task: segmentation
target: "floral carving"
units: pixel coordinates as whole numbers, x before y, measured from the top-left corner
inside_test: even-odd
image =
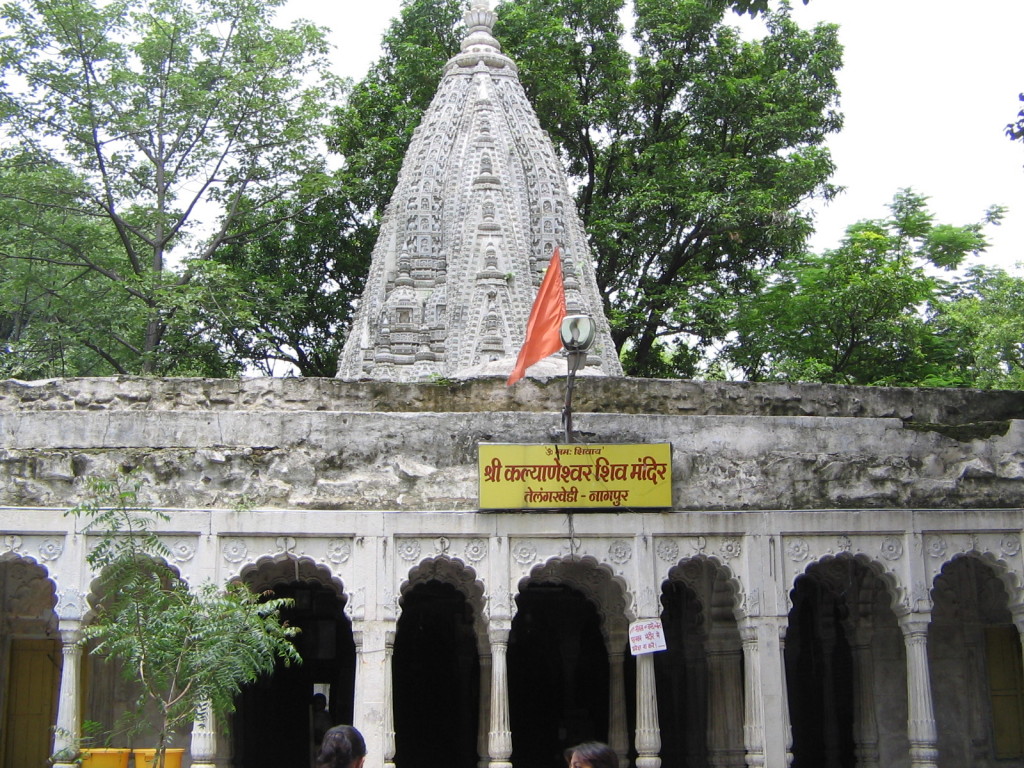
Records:
[[[21,536],[15,535],[5,535],[3,539],[2,547],[0,547],[0,551],[6,552],[11,551],[18,551],[22,545],[22,540]]]
[[[488,549],[487,540],[480,538],[476,538],[468,541],[465,547],[464,554],[467,561],[474,563],[480,562],[486,556]]]
[[[624,540],[616,540],[609,546],[608,555],[610,560],[616,564],[621,565],[629,561],[632,556],[632,548],[628,541]]]
[[[941,536],[937,535],[929,538],[927,546],[927,550],[930,557],[937,559],[945,556],[947,549],[947,541]]]
[[[172,543],[169,548],[172,559],[180,563],[191,561],[195,554],[195,547],[193,541],[186,539],[178,539]]]
[[[245,542],[239,538],[234,538],[226,541],[223,546],[222,553],[225,560],[231,563],[239,563],[247,557],[248,551]]]
[[[741,554],[741,543],[738,537],[731,537],[724,540],[719,548],[719,552],[724,559],[729,560],[736,558]]]
[[[889,536],[882,540],[880,547],[880,553],[883,558],[890,561],[895,561],[902,557],[903,551],[903,544],[900,538],[893,536]]]
[[[520,565],[527,565],[535,561],[537,554],[536,546],[529,542],[520,542],[511,548],[511,554],[514,560]]]
[[[1021,550],[1021,542],[1019,537],[1015,534],[1004,534],[1000,540],[1000,549],[1004,556],[1016,556]]]
[[[413,539],[405,539],[398,542],[397,547],[397,551],[400,558],[408,562],[412,562],[420,556],[421,550],[421,546],[419,542]]]
[[[793,562],[800,562],[806,560],[809,553],[809,546],[806,540],[802,538],[796,538],[787,542],[786,549],[788,555]]]
[[[351,555],[351,545],[349,541],[345,539],[333,539],[328,541],[326,549],[326,556],[329,561],[335,564],[341,564],[347,562]]]
[[[675,563],[679,558],[679,547],[677,542],[672,539],[660,539],[657,544],[656,548],[656,552],[659,558],[666,562]]]
[[[63,552],[63,540],[55,537],[47,537],[42,542],[39,549],[40,558],[45,561],[53,561],[60,557]]]

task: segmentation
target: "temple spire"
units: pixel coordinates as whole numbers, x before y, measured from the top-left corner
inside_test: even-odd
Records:
[[[412,381],[437,376],[460,378],[488,374],[509,375],[522,344],[530,308],[555,247],[561,247],[567,308],[570,313],[585,312],[596,318],[599,338],[587,361],[589,373],[622,375],[602,307],[587,242],[561,165],[520,84],[516,64],[503,53],[492,32],[496,17],[487,0],[474,0],[465,15],[466,33],[459,52],[446,65],[437,91],[410,143],[393,196],[384,214],[364,293],[339,364],[339,377]],[[531,369],[528,374],[566,374],[565,360],[552,357]]]

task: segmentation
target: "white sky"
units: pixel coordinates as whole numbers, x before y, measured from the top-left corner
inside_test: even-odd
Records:
[[[841,196],[818,212],[815,250],[836,246],[846,226],[860,219],[883,217],[896,189],[909,186],[928,197],[938,222],[960,225],[979,220],[989,205],[1000,204],[1009,209],[1002,226],[988,230],[992,246],[981,260],[1010,269],[1024,260],[1024,142],[1010,142],[1003,133],[1022,105],[1016,97],[1024,90],[1024,69],[1020,64],[1024,25],[1024,0],[811,0],[807,6],[794,0],[794,18],[805,28],[819,21],[839,23],[845,65],[839,76],[846,127],[829,142],[838,169],[832,181],[847,188]],[[401,0],[290,0],[279,16],[284,20],[300,16],[331,29],[336,73],[358,80],[379,54],[380,37],[399,10]]]

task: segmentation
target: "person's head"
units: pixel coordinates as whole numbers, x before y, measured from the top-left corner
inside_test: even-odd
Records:
[[[619,760],[617,755],[608,745],[598,742],[585,742],[574,747],[567,749],[564,754],[569,768],[619,768]]]
[[[321,711],[326,710],[327,702],[326,696],[322,693],[315,693],[312,698],[312,703],[314,711]]]
[[[316,768],[361,768],[366,754],[365,742],[359,731],[350,725],[338,725],[328,729],[324,735],[319,752],[316,759]]]

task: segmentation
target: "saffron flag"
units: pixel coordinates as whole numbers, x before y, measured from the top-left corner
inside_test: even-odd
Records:
[[[507,381],[508,387],[523,377],[530,366],[562,348],[560,329],[562,321],[566,315],[566,307],[560,256],[560,248],[556,247],[553,253],[532,307],[526,330],[525,340],[521,348],[515,365]]]

